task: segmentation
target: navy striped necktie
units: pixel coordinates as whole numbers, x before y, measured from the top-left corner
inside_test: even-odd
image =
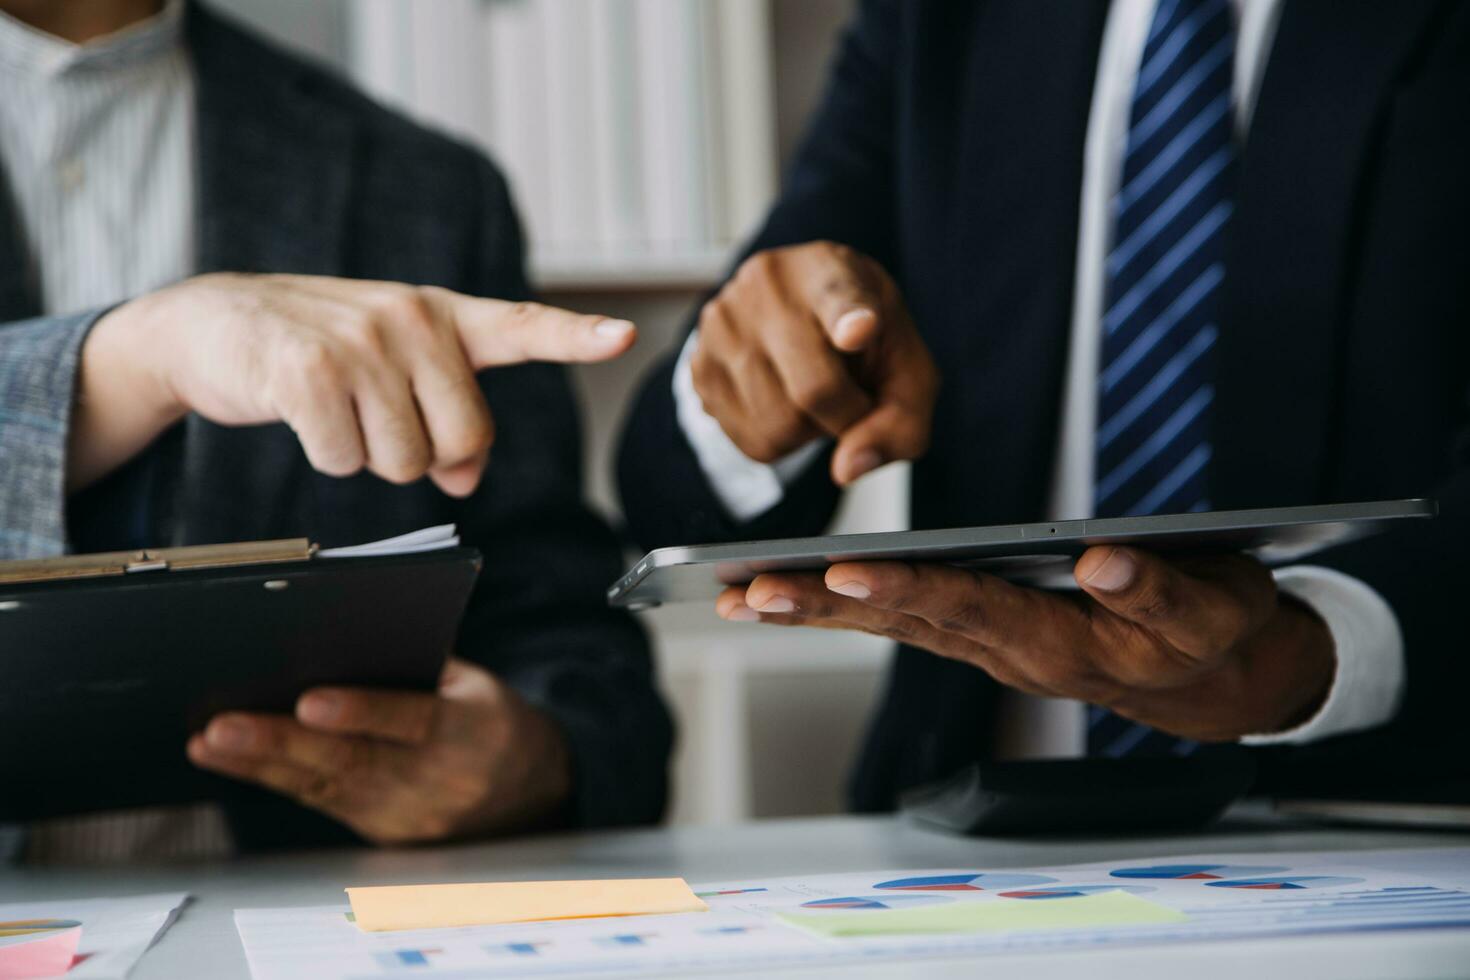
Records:
[[[1224,239],[1232,213],[1235,163],[1232,104],[1234,33],[1228,0],[1159,0],[1139,67],[1115,212],[1116,226],[1106,264],[1106,296],[1098,383],[1095,512],[1099,518],[1209,510],[1208,490],[1214,351],[1218,335],[1220,286],[1224,276]],[[1169,736],[1094,707],[1089,712],[1088,753],[1109,756],[1189,754],[1196,744]]]

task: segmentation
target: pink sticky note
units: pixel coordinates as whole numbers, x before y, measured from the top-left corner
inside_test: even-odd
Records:
[[[82,932],[81,923],[71,920],[39,919],[4,922],[0,920],[0,980],[30,980],[40,978],[61,976],[69,970],[75,958]]]

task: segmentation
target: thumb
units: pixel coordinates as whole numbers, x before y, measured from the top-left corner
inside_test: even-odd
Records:
[[[1178,650],[1202,658],[1218,656],[1261,627],[1271,615],[1277,599],[1273,576],[1257,562],[1240,555],[1222,556],[1197,565],[1201,574],[1190,574],[1165,558],[1138,549],[1103,545],[1092,547],[1078,560],[1073,573],[1078,585],[1100,604],[1117,615],[1149,629]]]
[[[629,321],[597,315],[585,315],[533,302],[516,302],[467,296],[446,290],[433,290],[434,301],[442,303],[454,326],[474,370],[533,361],[569,363],[605,361],[617,357],[630,348],[636,339],[636,327]]]
[[[930,436],[930,415],[903,403],[887,402],[880,404],[870,413],[847,430],[839,440],[832,459],[831,471],[834,482],[841,486],[846,486],[866,474],[888,463],[919,458],[927,450]]]

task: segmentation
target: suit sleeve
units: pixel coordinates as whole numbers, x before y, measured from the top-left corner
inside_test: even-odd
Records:
[[[780,246],[820,240],[843,242],[881,262],[897,280],[900,271],[893,251],[896,199],[893,180],[896,68],[901,42],[900,3],[895,0],[866,0],[846,31],[823,100],[808,129],[785,180],[783,191],[763,227],[741,255]],[[682,341],[646,378],[621,436],[617,477],[630,535],[643,547],[820,533],[835,509],[839,492],[827,476],[826,458],[806,469],[771,509],[746,522],[733,519],[711,487],[677,420],[672,381]]]
[[[77,315],[41,318],[0,325],[0,558],[46,557],[62,554],[67,548],[65,489],[67,444],[81,345],[99,313],[95,311]]]
[[[559,366],[534,364],[483,372],[480,380],[497,423],[497,439],[481,489],[463,504],[458,515],[463,536],[483,551],[484,567],[461,632],[459,654],[489,668],[558,723],[569,743],[575,769],[575,790],[567,819],[582,827],[652,823],[663,815],[672,724],[655,686],[648,641],[635,618],[607,606],[604,589],[621,573],[621,554],[611,530],[582,500],[581,444],[576,407],[566,374]],[[485,201],[484,230],[473,283],[479,294],[514,299],[528,297],[519,229],[503,180],[486,163],[479,178]]]

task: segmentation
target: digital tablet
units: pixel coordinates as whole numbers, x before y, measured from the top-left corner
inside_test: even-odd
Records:
[[[1404,500],[930,530],[872,533],[663,548],[648,553],[607,590],[611,606],[646,608],[670,602],[713,599],[725,586],[745,583],[764,572],[819,570],[844,561],[881,560],[941,562],[983,571],[1027,584],[1052,588],[1074,588],[1072,565],[1089,546],[1124,543],[1163,553],[1247,552],[1271,567],[1297,562],[1319,551],[1386,530],[1399,520],[1434,517],[1438,504],[1425,498]]]

